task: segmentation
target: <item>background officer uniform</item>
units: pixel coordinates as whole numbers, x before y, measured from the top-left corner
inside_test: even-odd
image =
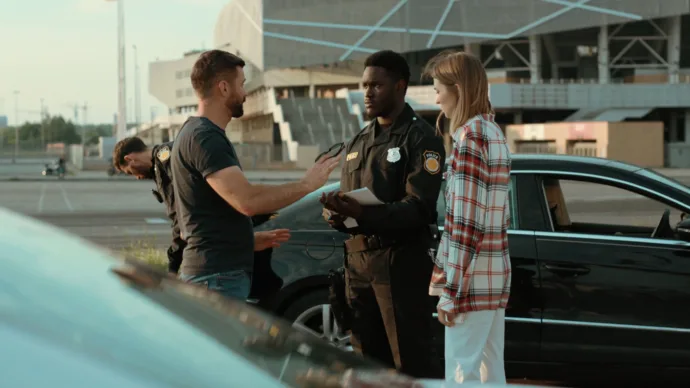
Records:
[[[165,203],[167,209],[167,213],[172,222],[172,230],[173,238],[172,243],[167,251],[169,263],[168,268],[170,272],[177,273],[181,265],[183,252],[186,242],[180,238],[180,229],[177,221],[175,205],[175,200],[172,182],[172,176],[170,162],[170,158],[173,142],[169,142],[154,146],[152,150],[153,158],[154,179],[157,188],[153,194],[160,203]]]
[[[346,158],[341,177],[341,190],[345,192],[367,187],[386,205],[366,206],[357,220],[358,226],[347,231],[353,235],[346,242],[347,257],[345,266],[348,300],[353,313],[351,325],[353,347],[358,351],[375,358],[414,377],[432,377],[438,370],[430,337],[434,302],[428,294],[428,286],[434,265],[429,251],[434,242],[431,228],[436,228],[437,218],[436,205],[441,187],[445,152],[442,138],[437,136],[433,127],[420,117],[406,104],[404,110],[389,128],[382,129],[375,120],[352,139],[346,148]]]

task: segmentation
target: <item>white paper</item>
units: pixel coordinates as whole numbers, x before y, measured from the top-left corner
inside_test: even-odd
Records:
[[[354,190],[344,194],[346,196],[355,200],[360,204],[364,206],[380,205],[384,203],[376,197],[367,187],[355,190]]]
[[[350,229],[354,228],[358,226],[358,224],[356,220],[350,217],[349,217],[343,221],[343,225],[349,229]]]
[[[384,203],[378,199],[367,187],[355,190],[354,190],[344,194],[346,196],[355,200],[359,203],[364,206],[380,205]],[[349,229],[355,228],[359,225],[356,220],[350,217],[349,217],[343,221],[343,225]],[[338,213],[325,209],[328,213],[333,215]]]

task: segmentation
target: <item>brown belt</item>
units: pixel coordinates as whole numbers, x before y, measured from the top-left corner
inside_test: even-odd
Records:
[[[345,246],[348,253],[360,252],[383,249],[396,245],[397,241],[391,238],[373,235],[372,236],[356,235],[345,241]]]

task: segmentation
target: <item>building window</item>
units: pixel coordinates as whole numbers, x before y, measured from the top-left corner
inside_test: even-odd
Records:
[[[193,89],[191,88],[187,88],[186,91],[186,96],[193,96]]]
[[[177,89],[176,92],[176,97],[179,98],[183,97],[184,95],[184,90],[182,89]]]

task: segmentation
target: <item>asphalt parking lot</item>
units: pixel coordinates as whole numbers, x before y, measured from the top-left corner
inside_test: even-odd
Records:
[[[125,176],[109,179],[104,171],[82,172],[67,176],[64,180],[41,176],[43,164],[52,161],[47,159],[20,159],[15,163],[3,158],[0,162],[0,206],[53,224],[101,245],[115,249],[141,244],[164,248],[170,243],[170,230],[164,206],[156,201],[151,192],[154,187],[153,181],[138,181]],[[618,189],[574,183],[562,184],[571,219],[575,221],[654,226],[658,223],[665,206],[622,191]],[[305,173],[300,171],[246,171],[247,178],[254,183],[278,184],[299,179]],[[674,177],[684,184],[690,184],[690,171],[678,170],[667,170],[662,172]],[[339,172],[335,171],[330,181],[335,182],[339,180]],[[672,223],[676,222],[676,214],[672,212]]]
[[[0,205],[14,211],[46,221],[102,245],[112,248],[120,248],[142,243],[163,248],[169,243],[170,234],[169,223],[166,217],[164,205],[157,202],[151,193],[154,184],[150,181],[122,180],[92,180],[72,181],[69,177],[65,180],[47,179],[40,181],[4,181],[0,183]],[[592,193],[587,191],[590,187],[572,185],[562,188],[574,202],[568,206],[572,220],[654,226],[659,221],[664,207],[658,204],[623,195],[618,191]]]

